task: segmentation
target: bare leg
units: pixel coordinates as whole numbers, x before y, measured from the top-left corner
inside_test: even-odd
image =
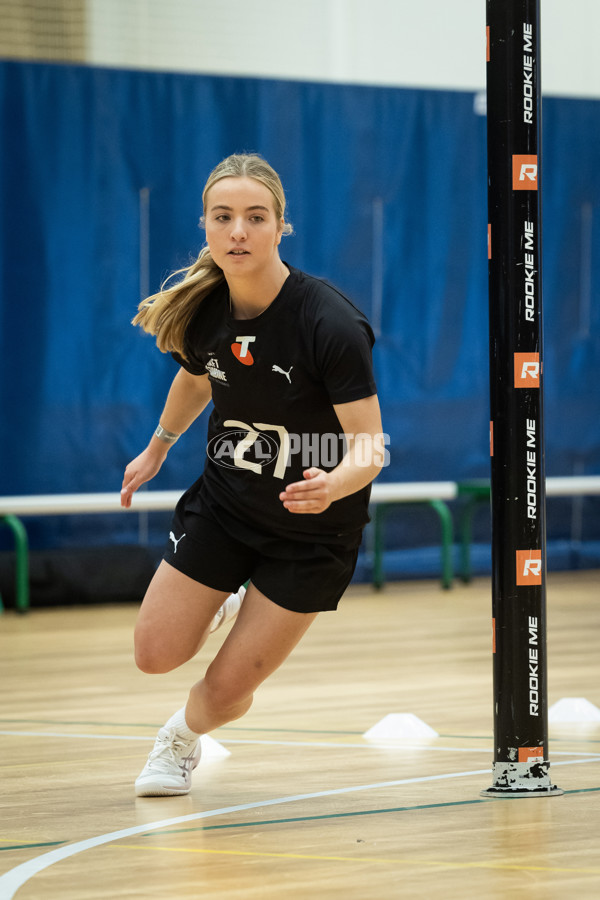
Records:
[[[176,668],[193,657],[206,640],[213,617],[229,593],[215,590],[198,583],[163,561],[162,561],[149,586],[138,615],[134,636],[136,665],[146,673],[164,673]]]
[[[239,614],[225,641],[207,671],[204,678],[192,687],[186,708],[185,718],[190,728],[201,735],[241,716],[250,708],[256,688],[282,664],[319,613],[302,614],[286,610],[273,603],[251,583]]]
[[[200,758],[198,736],[240,717],[250,708],[255,690],[286,659],[318,614],[294,613],[279,607],[250,584],[236,621],[202,680],[192,687],[186,708],[175,713],[159,732],[153,749],[135,785],[136,794],[141,797],[180,795],[190,791],[192,771]],[[208,634],[215,613],[228,594],[199,584],[163,562],[157,571],[141,607],[135,632],[136,663],[145,672],[167,672],[191,658],[202,645]]]

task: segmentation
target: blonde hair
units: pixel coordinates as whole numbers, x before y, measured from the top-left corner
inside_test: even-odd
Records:
[[[155,335],[158,348],[163,352],[175,351],[185,357],[184,340],[186,328],[199,303],[224,279],[223,271],[213,260],[209,249],[206,245],[192,264],[173,273],[164,281],[159,291],[141,302],[132,324],[141,326],[146,332]],[[261,157],[255,154],[236,154],[228,157],[216,166],[209,176],[202,194],[204,214],[206,210],[206,200],[208,192],[215,183],[226,177],[250,177],[266,186],[272,194],[276,219],[282,224],[282,234],[292,233],[292,226],[285,222],[286,198],[280,178],[271,166]],[[181,276],[174,285],[169,286],[171,279]]]

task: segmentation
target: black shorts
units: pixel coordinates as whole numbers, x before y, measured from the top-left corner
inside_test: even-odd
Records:
[[[286,538],[260,532],[253,526],[205,504],[200,513],[186,508],[188,494],[184,494],[177,505],[163,559],[185,575],[213,589],[234,592],[249,579],[271,601],[288,610],[306,613],[335,610],[354,573],[358,552],[355,539],[349,547]]]

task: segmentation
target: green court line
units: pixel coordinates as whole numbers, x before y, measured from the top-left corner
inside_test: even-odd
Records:
[[[327,819],[335,819],[409,811],[485,803],[490,801],[483,799],[474,799],[453,802],[404,807],[389,808],[317,815],[296,817],[265,821],[257,820],[239,823],[216,825],[195,828],[183,829],[161,832],[152,832],[162,837],[163,835],[194,831],[215,830],[239,828],[311,821]],[[142,837],[148,837],[153,835],[143,833]]]
[[[549,744],[562,743],[585,744],[596,744],[600,743],[600,739],[586,738],[581,738],[574,735],[567,735],[563,736],[551,736],[549,739]],[[470,740],[477,740],[494,741],[493,735],[473,735],[451,734],[444,734],[440,733],[437,737],[445,739]]]
[[[0,717],[0,723],[15,723],[41,725],[60,725],[135,728],[145,728],[158,729],[165,723],[154,723],[95,721],[40,719],[8,718]],[[234,732],[278,734],[301,734],[362,736],[363,731],[286,728],[247,727],[225,725],[216,730],[216,733]],[[579,738],[573,734],[562,737],[550,737],[549,744],[562,743],[569,743],[579,745],[588,745],[600,744],[600,739],[586,738]],[[444,739],[493,741],[493,735],[476,735],[446,734],[440,733],[437,737]]]
[[[63,845],[69,842],[67,841],[54,841],[52,842],[28,843],[27,844],[13,845],[4,847],[0,847],[0,851],[30,849],[45,847],[50,847]]]
[[[403,807],[385,808],[379,809],[296,817],[263,821],[258,819],[253,821],[229,824],[212,825],[199,827],[141,834],[140,837],[161,836],[197,831],[219,830],[282,824],[330,819],[336,819],[402,812],[406,812],[490,803],[495,801],[485,798]],[[600,787],[569,790],[564,792],[565,795],[592,792],[600,792]]]
[[[0,723],[40,724],[53,725],[96,726],[100,727],[104,726],[130,728],[143,727],[158,729],[165,723],[135,723],[86,721],[72,720],[66,721],[58,720],[10,718],[0,718]],[[350,735],[354,736],[363,734],[359,731],[325,730],[310,729],[239,727],[224,726],[217,731],[226,730],[244,732],[276,733],[311,734]]]
[[[6,724],[11,723],[30,724],[39,725],[43,724],[48,725],[68,725],[79,726],[83,725],[103,727],[107,726],[128,728],[137,727],[159,728],[162,726],[155,723],[126,723],[120,722],[68,720],[40,719],[6,718],[0,718],[0,723]]]
[[[246,728],[242,726],[232,726],[226,725],[217,730],[222,731],[256,732],[263,733],[279,733],[302,734],[320,734],[343,735],[349,735],[353,736],[362,735],[362,731],[336,730],[302,729],[292,728],[264,728],[252,727]]]
[[[293,817],[263,821],[259,820],[230,824],[212,825],[195,828],[180,829],[142,834],[140,837],[163,836],[198,831],[218,830],[305,822],[328,819],[336,819],[402,812],[444,808],[480,804],[494,802],[487,799],[474,799],[470,800],[412,806],[327,814],[308,816]],[[0,847],[0,851],[5,851],[60,846],[70,842],[60,841],[30,843]],[[577,789],[565,791],[565,795],[595,792],[600,792],[600,787]]]
[[[595,788],[589,788],[579,789],[565,790],[564,793],[566,795],[592,792],[596,792],[600,791],[600,786]]]

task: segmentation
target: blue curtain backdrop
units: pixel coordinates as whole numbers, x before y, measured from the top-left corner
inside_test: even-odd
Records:
[[[130,323],[145,282],[153,292],[169,272],[188,263],[202,247],[201,191],[210,168],[232,151],[260,151],[283,176],[296,235],[284,240],[282,255],[291,263],[337,283],[369,315],[378,334],[375,359],[385,427],[391,438],[391,463],[382,480],[464,479],[489,475],[485,118],[474,112],[474,94],[96,69],[69,65],[0,63],[2,208],[0,214],[1,495],[119,490],[125,464],[144,447],[154,427],[176,366]],[[543,105],[544,299],[547,475],[600,473],[600,165],[600,102],[549,98]],[[138,540],[138,518],[118,515],[38,520],[29,527],[34,547],[69,546]],[[548,503],[549,550],[576,537],[589,549],[600,537],[599,501]],[[205,419],[172,451],[153,488],[186,488],[203,465]],[[410,550],[404,569],[415,569],[416,545],[436,543],[435,522],[399,515],[395,543]],[[162,541],[164,522],[161,517],[149,539]],[[487,514],[479,527],[485,541]]]

